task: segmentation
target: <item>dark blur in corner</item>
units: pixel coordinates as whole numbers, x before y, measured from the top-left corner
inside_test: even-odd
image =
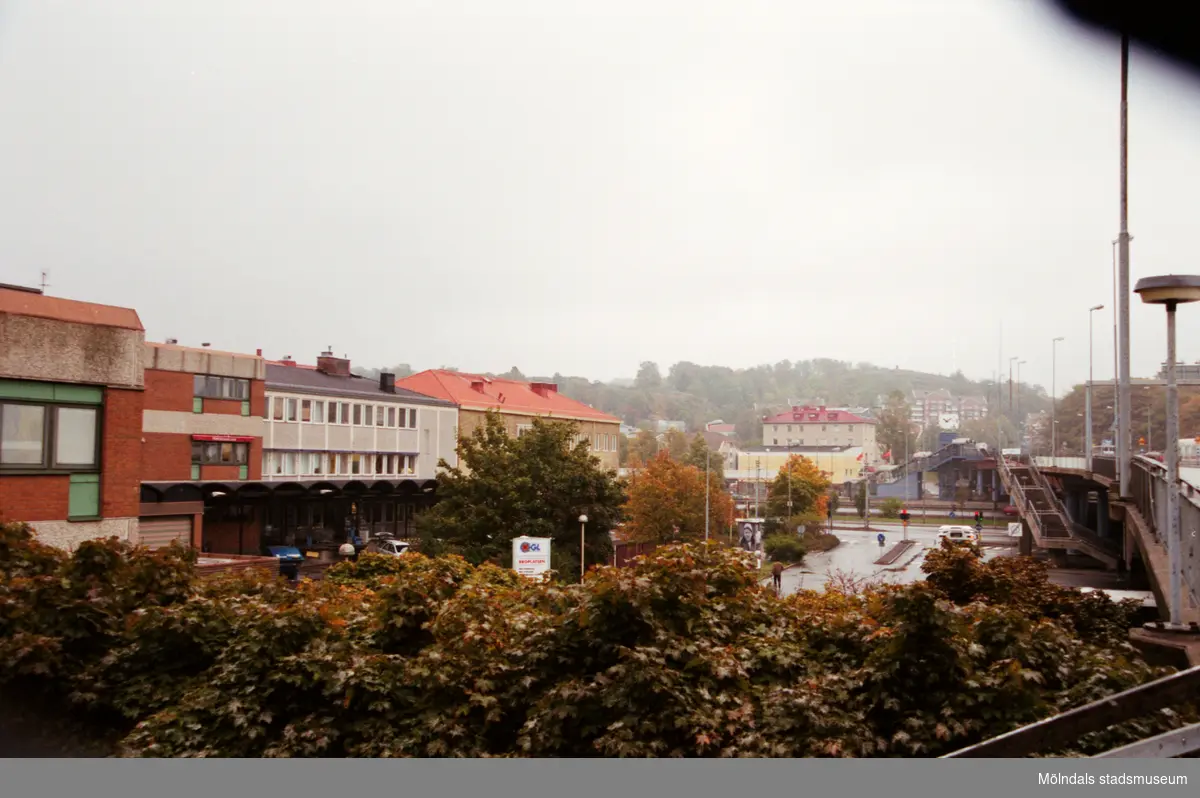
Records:
[[[1078,23],[1119,36],[1123,32],[1128,34],[1133,45],[1152,49],[1188,71],[1193,78],[1200,79],[1200,4],[1187,0],[1049,0],[1052,4]]]

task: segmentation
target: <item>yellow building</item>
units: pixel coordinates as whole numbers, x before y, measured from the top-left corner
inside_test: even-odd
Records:
[[[775,447],[762,447],[737,452],[737,478],[743,480],[773,480],[791,455],[800,455],[810,460],[837,486],[860,480],[864,461],[859,459],[864,450],[860,447],[851,447],[843,449],[803,449],[795,446],[791,450]]]

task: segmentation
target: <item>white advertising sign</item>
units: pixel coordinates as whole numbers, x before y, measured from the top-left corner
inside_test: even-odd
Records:
[[[522,536],[513,540],[513,569],[523,576],[534,578],[540,578],[543,573],[550,569],[551,538],[534,538]]]

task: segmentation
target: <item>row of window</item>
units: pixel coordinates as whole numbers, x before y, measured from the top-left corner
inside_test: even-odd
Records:
[[[840,445],[836,439],[828,439],[822,438],[814,442],[814,445],[823,446],[836,446]],[[805,446],[805,439],[788,439],[782,445],[797,446]],[[854,442],[852,438],[847,438],[845,446],[855,446]],[[773,445],[780,445],[780,439],[773,437]]]
[[[197,374],[194,377],[194,397],[205,398],[250,401],[250,380]]]
[[[832,430],[827,430],[827,425],[821,425],[821,431],[837,431],[837,425],[831,425],[835,428]],[[786,431],[789,433],[793,432],[792,425],[786,425]],[[854,432],[854,425],[846,425],[848,431]],[[799,428],[798,431],[803,431],[803,427],[813,425],[795,425]],[[779,430],[779,425],[775,425],[774,428],[777,433]]]
[[[192,455],[191,462],[195,465],[247,465],[249,457],[249,443],[243,442],[205,442],[193,441],[192,446]]]
[[[416,474],[417,455],[357,453],[301,452],[271,451],[264,453],[264,475],[288,476],[399,476]]]
[[[320,423],[399,429],[418,429],[418,412],[416,408],[407,408],[383,405],[277,397],[268,397],[267,418],[277,421],[321,424]]]
[[[591,436],[582,433],[576,435],[573,440],[574,443],[587,442],[590,448],[596,451],[604,451],[613,452],[618,451],[619,439],[618,434],[598,433]],[[533,430],[533,424],[522,424],[517,426],[517,437],[519,438]]]
[[[66,405],[21,403],[2,403],[0,407],[0,468],[31,470],[85,471],[97,469],[99,464],[99,409],[95,407],[82,407]]]

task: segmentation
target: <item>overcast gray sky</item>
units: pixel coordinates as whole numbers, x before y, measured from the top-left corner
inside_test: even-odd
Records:
[[[55,295],[137,307],[150,337],[310,360],[328,344],[361,365],[411,365],[631,377],[642,359],[735,366],[822,356],[990,378],[1000,353],[1026,357],[1023,378],[1050,386],[1051,338],[1060,335],[1058,386],[1087,376],[1087,308],[1097,302],[1096,375],[1112,375],[1112,241],[1117,232],[1119,46],[1089,35],[1033,0],[840,0],[603,0],[327,0],[6,0],[0,7],[0,281],[34,284],[45,267]],[[1197,196],[1200,181],[1200,87],[1136,49],[1131,70],[1131,273],[1200,272]],[[1163,313],[1134,305],[1133,373],[1153,373],[1165,350]],[[1199,359],[1200,308],[1180,311],[1180,358]]]

